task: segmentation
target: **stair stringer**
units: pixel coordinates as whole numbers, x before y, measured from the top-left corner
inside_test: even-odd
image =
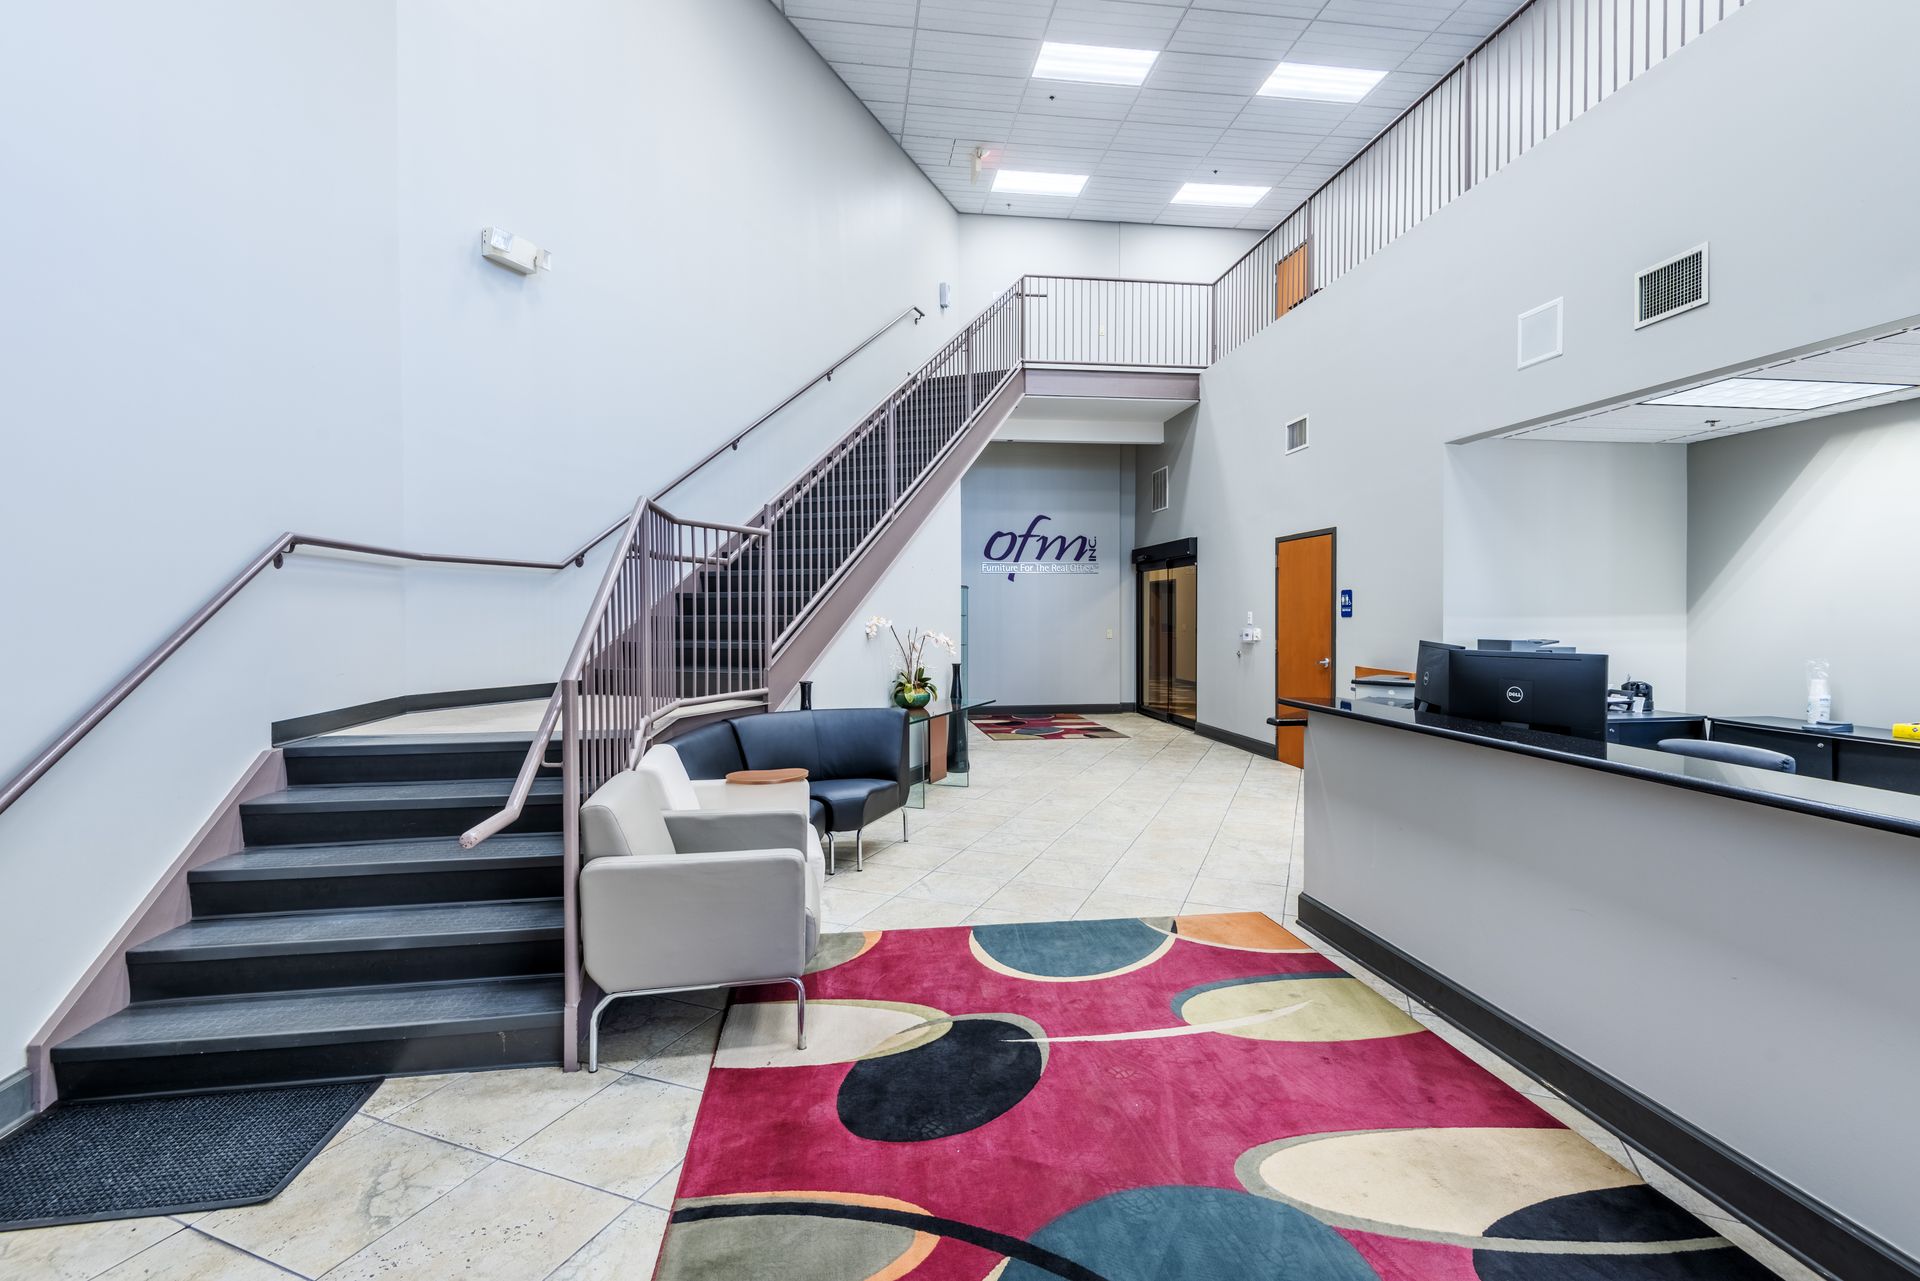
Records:
[[[847,570],[812,604],[810,611],[770,665],[767,709],[779,708],[849,622],[916,533],[977,460],[1015,407],[1028,395],[1041,395],[1190,400],[1199,398],[1200,376],[1196,373],[1030,367],[1011,375],[872,541],[853,559]]]

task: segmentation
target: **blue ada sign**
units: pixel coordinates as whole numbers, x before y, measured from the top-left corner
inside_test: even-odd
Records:
[[[982,573],[1005,573],[1010,582],[1018,574],[1098,574],[1097,539],[1091,535],[1049,535],[1038,531],[1051,517],[1041,514],[1035,516],[1023,533],[1007,530],[996,531],[989,536],[983,550]]]
[[[1343,618],[1353,618],[1353,589],[1341,589],[1339,593],[1339,616]]]

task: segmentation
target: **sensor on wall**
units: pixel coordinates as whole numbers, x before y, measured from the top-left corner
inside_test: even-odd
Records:
[[[523,275],[551,269],[551,254],[528,240],[502,229],[490,227],[482,229],[481,238],[483,258]]]

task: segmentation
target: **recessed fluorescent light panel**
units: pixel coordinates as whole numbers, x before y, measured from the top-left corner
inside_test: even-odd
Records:
[[[1072,197],[1077,197],[1088,179],[1088,175],[1079,175],[1009,170],[997,170],[992,189],[995,193]]]
[[[1817,409],[1849,401],[1914,389],[1915,385],[1734,377],[1642,402],[1649,405],[1786,411]]]
[[[1263,96],[1330,102],[1351,103],[1361,101],[1384,77],[1384,71],[1298,63],[1281,62],[1257,93]]]
[[[1246,207],[1256,204],[1270,191],[1270,187],[1196,183],[1189,182],[1183,185],[1172,199],[1172,203],[1181,204]]]
[[[1046,42],[1032,74],[1034,78],[1120,86],[1137,86],[1142,84],[1157,56],[1158,51]]]

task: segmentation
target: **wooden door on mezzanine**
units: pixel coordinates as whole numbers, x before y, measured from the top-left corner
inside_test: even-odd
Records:
[[[1274,648],[1276,697],[1330,698],[1334,697],[1335,530],[1323,529],[1276,539]],[[1304,727],[1279,725],[1275,730],[1278,759],[1298,767],[1304,765]],[[1290,709],[1279,708],[1281,716],[1297,714]]]

